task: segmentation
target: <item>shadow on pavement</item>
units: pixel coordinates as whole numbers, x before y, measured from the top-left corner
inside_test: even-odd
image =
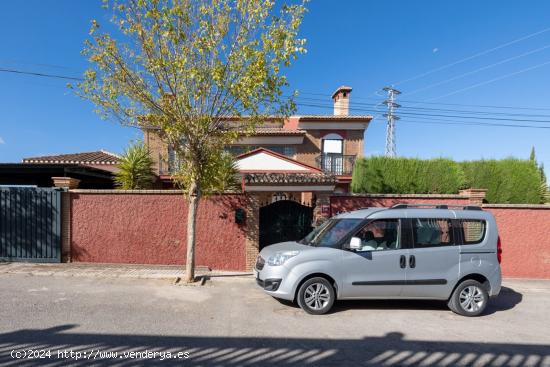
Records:
[[[502,287],[499,296],[495,298],[490,301],[484,314],[492,314],[496,312],[505,311],[512,309],[518,304],[522,302],[523,298],[522,294],[509,287]]]
[[[77,325],[62,325],[54,328],[38,330],[22,330],[0,334],[0,365],[14,365],[23,366],[40,365],[53,366],[70,365],[79,366],[92,365],[119,366],[149,365],[222,366],[269,366],[273,365],[298,366],[306,365],[319,366],[357,366],[361,365],[408,366],[471,366],[550,366],[550,345],[530,344],[455,342],[424,340],[408,340],[402,333],[389,333],[381,337],[369,337],[362,339],[269,338],[241,337],[158,336],[146,335],[94,334],[70,332]],[[30,349],[37,350],[51,350],[52,357],[43,359],[11,359],[11,350]],[[141,352],[173,354],[181,352],[180,359],[175,358],[160,360],[161,357],[136,359],[123,355],[131,351]],[[73,358],[67,357],[58,358],[57,350],[73,352]],[[189,355],[189,359],[182,359],[185,352]],[[80,359],[76,359],[76,353],[80,353]]]
[[[418,300],[394,299],[392,300],[345,300],[337,301],[329,313],[336,313],[349,310],[385,310],[430,310],[451,312],[447,306],[446,301],[428,300]],[[522,301],[523,295],[508,287],[502,287],[501,291],[498,297],[491,299],[485,311],[482,315],[489,315],[498,312],[510,310]],[[293,302],[274,298],[282,304],[289,307],[300,308],[297,304]]]

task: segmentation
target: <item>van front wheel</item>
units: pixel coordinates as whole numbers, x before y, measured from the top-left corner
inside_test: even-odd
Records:
[[[465,316],[479,316],[485,309],[489,299],[487,289],[482,284],[477,281],[469,279],[464,281],[457,286],[448,302],[448,307],[455,313]]]
[[[300,307],[307,313],[317,315],[324,314],[330,310],[335,300],[335,292],[333,287],[327,279],[320,277],[316,277],[308,280],[303,283],[298,291],[297,300]]]

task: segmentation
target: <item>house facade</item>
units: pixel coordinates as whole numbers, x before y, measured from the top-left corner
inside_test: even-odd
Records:
[[[271,159],[264,162],[262,173],[272,172],[277,173],[285,172],[288,160],[281,158],[286,157],[298,165],[305,165],[311,168],[317,169],[316,174],[322,173],[335,177],[334,191],[342,193],[349,191],[353,167],[356,159],[364,153],[364,134],[373,116],[361,116],[349,114],[351,87],[341,86],[332,95],[334,110],[333,115],[296,115],[285,119],[271,118],[258,127],[253,135],[244,137],[225,149],[236,156],[237,162],[246,157],[250,162],[250,152],[256,152],[261,155],[265,155],[267,151],[274,153],[279,156],[280,160]],[[155,170],[165,187],[170,187],[171,180],[170,176],[177,164],[177,160],[171,148],[161,140],[154,129],[144,129],[144,140],[150,151],[155,164]],[[255,173],[242,166],[241,172],[250,174]],[[256,151],[261,148],[262,152]]]
[[[364,134],[373,116],[349,114],[351,87],[341,86],[332,94],[333,115],[295,115],[285,119],[269,118],[251,135],[244,136],[224,149],[236,157],[236,163],[241,175],[242,191],[249,200],[246,210],[247,225],[251,228],[247,246],[247,263],[254,261],[256,255],[261,248],[273,243],[303,238],[311,229],[330,214],[330,195],[349,192],[354,163],[364,152]],[[156,130],[144,128],[144,139],[155,163],[155,170],[159,177],[161,187],[172,188],[171,174],[177,169],[177,159],[171,148],[161,140]],[[228,123],[238,125],[239,120],[233,121],[228,118]]]

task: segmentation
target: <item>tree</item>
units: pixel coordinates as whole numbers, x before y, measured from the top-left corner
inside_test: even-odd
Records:
[[[112,22],[116,24],[126,42],[122,43],[107,33],[100,33],[97,21],[92,22],[92,40],[87,41],[83,53],[94,65],[85,72],[85,79],[78,87],[78,93],[95,104],[99,113],[105,117],[115,117],[123,124],[157,129],[160,137],[173,148],[181,164],[181,170],[173,176],[188,198],[186,281],[193,281],[196,213],[201,196],[211,194],[204,189],[213,187],[209,173],[221,159],[224,146],[253,131],[268,116],[287,116],[295,110],[294,98],[282,94],[289,83],[281,71],[304,51],[305,40],[298,37],[298,32],[305,10],[304,3],[275,6],[275,0],[129,0],[105,4],[113,13]]]
[[[123,189],[147,189],[151,187],[154,180],[153,162],[146,146],[140,141],[131,144],[125,151],[118,164],[119,171],[115,172],[115,182],[118,188]]]
[[[541,181],[540,194],[541,192],[541,203],[550,203],[550,188],[548,185],[543,163],[542,162],[538,168],[540,173]]]
[[[536,157],[535,148],[533,145],[530,154],[530,160],[537,168],[540,174],[540,188],[539,192],[540,196],[540,203],[550,203],[550,190],[548,186],[547,181],[546,175],[544,169],[544,164],[542,163],[538,164]]]

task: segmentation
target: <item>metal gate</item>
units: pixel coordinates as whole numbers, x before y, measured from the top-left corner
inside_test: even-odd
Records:
[[[312,230],[313,208],[290,200],[280,200],[260,208],[260,215],[259,222],[260,226],[259,237],[259,241],[260,249],[268,245],[280,242],[298,240],[303,238]]]
[[[58,189],[11,187],[9,188],[0,188],[0,261],[51,262],[61,262],[61,193]]]

